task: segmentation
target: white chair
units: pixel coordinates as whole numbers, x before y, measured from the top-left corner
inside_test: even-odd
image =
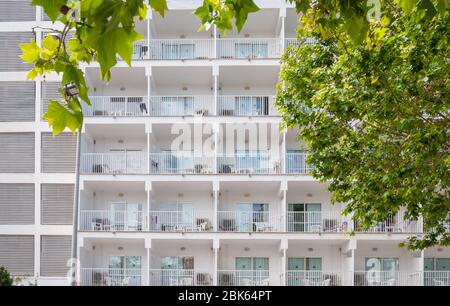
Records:
[[[108,286],[113,286],[113,282],[111,277],[107,276],[104,277],[104,279],[107,287]]]
[[[243,278],[245,279],[242,279],[242,286],[254,286],[255,284],[256,283],[252,280],[247,278]]]
[[[321,286],[330,286],[331,280],[332,279],[326,279],[321,282]]]
[[[127,277],[123,279],[121,283],[121,286],[129,286],[130,284],[130,280],[131,278],[129,277]]]
[[[197,227],[197,230],[200,231],[206,231],[207,229],[208,222],[204,222],[200,223]]]
[[[193,286],[194,280],[193,282],[193,278],[182,278],[180,281],[180,285],[183,286]]]
[[[394,279],[389,279],[383,282],[382,281],[382,286],[395,286],[396,280],[397,279],[392,278]]]
[[[445,285],[444,281],[440,281],[440,280],[433,279],[434,286],[445,286]]]
[[[269,286],[270,282],[270,279],[268,278],[266,279],[264,279],[257,283],[259,284],[256,285],[261,286]]]
[[[179,282],[178,279],[172,278],[170,279],[169,280],[169,286],[179,286]]]

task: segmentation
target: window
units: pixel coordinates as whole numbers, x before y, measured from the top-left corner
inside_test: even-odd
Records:
[[[255,42],[252,42],[248,43],[236,43],[235,46],[235,54],[236,58],[267,58],[268,56],[268,44],[266,43]]]
[[[267,96],[262,97],[242,96],[236,96],[235,99],[235,104],[236,114],[240,116],[267,116],[269,113],[269,97]]]
[[[261,203],[236,203],[235,207],[237,214],[237,221],[236,219],[237,231],[244,232],[259,231],[260,227],[268,225],[269,219],[269,205]]]
[[[132,286],[140,286],[141,282],[141,256],[109,256],[109,276],[112,284],[117,285],[122,285],[127,283]]]
[[[193,59],[195,56],[195,46],[194,44],[182,43],[166,43],[162,45],[163,49],[163,59]]]
[[[317,203],[295,203],[293,204],[288,204],[288,231],[301,232],[306,232],[319,231],[321,228],[322,219],[321,221],[321,204]]]
[[[180,256],[166,256],[161,258],[161,268],[162,270],[160,284],[164,286],[185,285],[194,285],[194,257],[190,256],[178,257]]]
[[[118,203],[111,203],[111,221],[114,231],[142,231],[142,204]]]
[[[236,277],[237,285],[254,285],[260,283],[269,278],[269,257],[236,257],[235,260]]]
[[[399,258],[389,257],[382,258],[374,257],[369,257],[365,259],[365,272],[366,284],[370,286],[389,285],[395,285],[398,278],[399,262]]]
[[[300,286],[309,285],[310,282],[318,283],[322,281],[323,277],[322,272],[322,258],[302,258],[293,257],[288,259],[287,282],[289,286]]]
[[[449,286],[450,284],[449,278],[450,276],[450,258],[424,258],[424,286]]]
[[[194,96],[168,96],[162,97],[161,104],[161,116],[173,116],[190,115],[194,115]]]

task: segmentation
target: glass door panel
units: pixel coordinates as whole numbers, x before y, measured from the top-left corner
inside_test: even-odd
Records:
[[[111,206],[111,226],[114,230],[115,231],[124,231],[127,219],[126,221],[127,204],[125,203],[112,203]]]
[[[321,204],[305,204],[306,211],[305,218],[305,225],[306,223],[305,229],[307,232],[316,231],[320,231],[321,227]]]
[[[241,231],[248,232],[253,231],[253,208],[252,204],[242,203],[238,203],[235,205],[236,215],[237,218],[236,223],[237,231]]]

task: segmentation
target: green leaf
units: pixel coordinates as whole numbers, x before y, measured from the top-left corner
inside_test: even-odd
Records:
[[[74,133],[81,128],[82,122],[82,117],[80,117],[80,114],[74,113],[71,112],[57,101],[51,100],[49,105],[48,110],[42,117],[47,120],[49,125],[52,129],[53,135],[58,135],[63,132],[67,127]]]
[[[34,63],[39,60],[40,56],[40,49],[34,40],[31,40],[30,43],[26,44],[20,44],[19,46],[23,53],[19,56],[27,63]]]
[[[162,16],[164,16],[166,10],[168,10],[167,3],[167,1],[165,0],[149,0],[149,3],[152,9],[159,13]]]
[[[417,5],[418,1],[419,0],[399,0],[399,4],[402,9],[403,9],[405,13],[410,14],[413,10],[416,5]]]
[[[61,7],[64,5],[67,5],[67,0],[32,0],[32,4],[35,5],[42,6],[44,10],[44,11],[47,15],[54,23],[60,14]]]
[[[59,40],[56,39],[51,35],[50,34],[46,36],[42,42],[42,46],[46,49],[52,52],[56,51],[58,46],[59,46]]]

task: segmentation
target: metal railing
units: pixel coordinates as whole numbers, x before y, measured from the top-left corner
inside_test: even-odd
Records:
[[[286,173],[289,174],[309,174],[313,170],[313,166],[309,165],[308,165],[306,161],[309,153],[305,152],[294,152],[292,153],[287,153],[286,156]]]
[[[286,273],[286,286],[340,286],[343,284],[343,280],[339,272],[318,271],[302,270],[287,270]]]
[[[117,153],[81,153],[81,173],[86,174],[144,174],[148,173],[147,166],[147,156],[141,152],[121,152]]]
[[[281,55],[283,47],[282,42],[279,38],[222,38],[217,40],[218,55],[217,57],[221,59],[268,59],[279,58]]]
[[[408,271],[354,271],[354,286],[422,286],[423,281],[422,278],[422,272]]]
[[[208,116],[214,114],[214,96],[210,95],[203,95],[199,96],[198,95],[194,96],[150,96],[150,115],[153,116]]]
[[[235,154],[219,154],[217,158],[217,170],[218,174],[280,174],[282,170],[281,169],[281,160],[272,158],[271,154],[267,153],[237,153]]]
[[[152,39],[149,44],[150,48],[148,56],[149,60],[174,60],[197,59],[210,59],[214,58],[214,39]]]
[[[311,45],[315,43],[315,40],[312,38],[306,39],[305,41],[301,42],[296,38],[286,38],[285,41],[285,48],[287,48],[290,46],[295,47],[293,48],[298,47],[303,44],[304,45]]]
[[[132,269],[110,268],[80,268],[80,281],[82,286],[142,286],[142,273],[141,269]]]
[[[312,211],[308,212],[294,211],[289,211],[287,214],[287,231],[290,232],[347,232],[351,230],[351,225],[349,221],[345,220],[339,211]]]
[[[270,272],[267,270],[218,270],[217,273],[218,286],[268,286],[272,285],[270,282]]]
[[[150,153],[150,173],[155,174],[213,174],[213,169],[214,157],[202,156],[195,156],[193,152],[164,152],[160,153]]]
[[[209,272],[198,271],[190,269],[150,269],[150,273],[149,285],[152,286],[209,286],[213,284],[212,276]]]
[[[92,105],[84,107],[85,115],[93,117],[101,117],[142,116],[149,116],[148,107],[148,97],[138,96],[92,96],[90,98]]]
[[[210,215],[213,212],[201,211],[149,211],[149,231],[166,232],[199,232],[212,231],[212,219]]]
[[[264,95],[260,96],[250,95],[252,96],[240,95],[223,95],[218,97],[217,114],[220,116],[273,116],[277,113],[274,107],[274,100],[273,96]]]
[[[144,40],[142,40],[134,43],[133,50],[132,60],[141,60],[148,59],[149,55],[148,48],[148,41]]]
[[[423,274],[424,274],[424,278],[423,282],[424,286],[450,286],[450,271],[424,271]]]
[[[80,231],[99,231],[112,232],[135,231],[145,231],[145,216],[144,212],[140,211],[135,212],[121,211],[97,210],[80,210],[79,227]]]
[[[422,222],[415,220],[409,220],[405,219],[402,213],[392,216],[372,227],[368,229],[365,229],[359,226],[358,222],[354,222],[354,228],[355,232],[366,233],[422,233],[423,229]]]
[[[218,231],[229,232],[278,232],[282,230],[281,225],[282,217],[274,215],[269,212],[245,211],[218,211]]]

